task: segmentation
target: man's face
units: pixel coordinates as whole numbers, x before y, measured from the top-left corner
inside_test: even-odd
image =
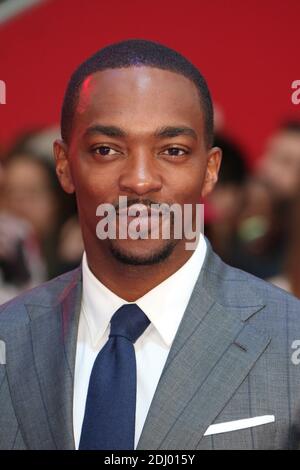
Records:
[[[166,240],[162,238],[99,240],[96,234],[96,226],[99,220],[95,211],[100,204],[107,203],[117,206],[119,196],[127,196],[128,204],[140,202],[146,204],[156,203],[179,204],[196,204],[211,191],[216,181],[220,162],[220,150],[215,148],[208,151],[205,142],[203,114],[197,89],[193,82],[181,75],[168,71],[147,67],[133,67],[120,69],[111,69],[95,73],[86,79],[82,86],[68,146],[58,140],[55,144],[57,172],[63,187],[68,193],[75,190],[86,251],[92,256],[99,250],[131,264],[147,264],[166,258],[184,240]]]
[[[299,132],[283,131],[275,135],[269,140],[265,154],[262,157],[258,165],[257,172],[258,176],[268,183],[275,196],[280,199],[292,199],[298,191],[300,179],[300,136]]]

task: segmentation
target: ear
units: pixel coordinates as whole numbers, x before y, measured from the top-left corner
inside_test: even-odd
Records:
[[[56,170],[57,175],[61,185],[65,192],[70,194],[74,193],[75,189],[72,177],[68,155],[68,150],[67,146],[65,142],[61,140],[56,140],[54,143],[53,148],[55,160]]]
[[[218,179],[218,173],[221,165],[222,153],[221,149],[217,147],[214,147],[209,150],[208,155],[207,165],[205,177],[201,193],[201,197],[204,198],[212,191]]]

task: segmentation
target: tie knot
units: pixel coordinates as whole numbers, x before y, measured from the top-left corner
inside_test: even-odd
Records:
[[[133,343],[138,339],[145,330],[150,323],[149,319],[147,317],[141,309],[135,304],[125,304],[118,309],[114,314],[111,320],[111,324],[110,337],[115,336],[122,336],[126,338]]]

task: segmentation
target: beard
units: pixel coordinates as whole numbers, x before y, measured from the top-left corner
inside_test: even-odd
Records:
[[[169,240],[165,245],[159,248],[153,250],[149,253],[144,254],[140,254],[128,252],[119,247],[114,244],[110,244],[110,251],[113,257],[118,261],[124,264],[134,266],[148,266],[158,264],[162,262],[168,258],[172,253],[179,240]]]

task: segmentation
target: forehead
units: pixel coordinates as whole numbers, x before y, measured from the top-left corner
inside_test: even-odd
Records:
[[[85,127],[98,120],[104,121],[126,127],[133,125],[148,123],[149,127],[153,125],[169,125],[173,123],[178,123],[202,127],[203,119],[199,92],[195,84],[189,79],[182,75],[166,70],[143,66],[117,69],[109,69],[95,73],[85,79],[81,88],[74,120],[74,126]]]

